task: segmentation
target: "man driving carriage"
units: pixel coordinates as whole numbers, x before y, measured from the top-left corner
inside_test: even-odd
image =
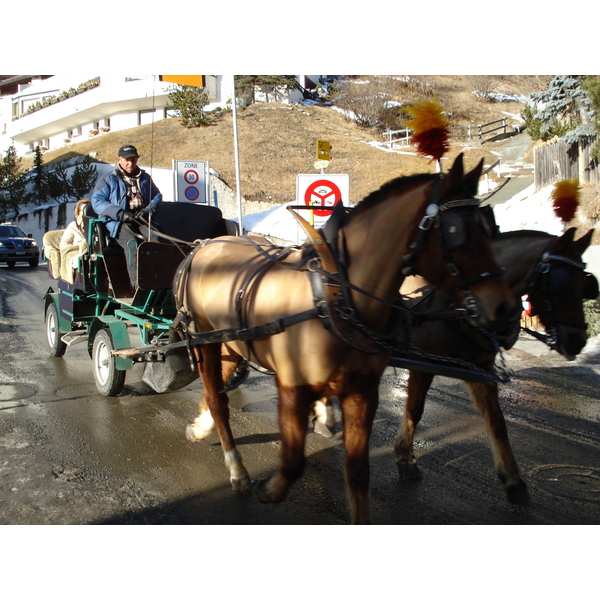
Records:
[[[156,237],[143,222],[150,223],[152,229],[158,224],[155,219],[162,202],[162,194],[152,180],[149,174],[138,166],[139,153],[133,145],[126,145],[119,149],[115,169],[107,178],[104,186],[92,196],[92,205],[95,212],[106,221],[106,227],[110,236],[124,249],[127,260],[127,266],[132,288],[135,289],[137,265],[137,247],[142,240],[156,239]]]

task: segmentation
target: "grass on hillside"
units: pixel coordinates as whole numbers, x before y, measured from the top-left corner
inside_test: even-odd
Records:
[[[332,144],[332,158],[326,174],[349,174],[351,202],[356,202],[395,177],[422,172],[435,172],[435,164],[408,148],[406,153],[385,152],[368,144],[373,141],[384,141],[378,130],[361,128],[329,107],[276,104],[252,104],[238,111],[239,153],[240,157],[241,193],[246,200],[261,200],[278,204],[295,199],[297,174],[316,173],[314,167],[317,138],[327,140]],[[64,160],[75,154],[97,153],[97,160],[109,163],[115,163],[118,147],[128,143],[136,145],[141,155],[141,165],[171,169],[173,159],[206,161],[232,189],[236,189],[232,111],[216,111],[211,114],[214,123],[207,127],[187,129],[180,125],[179,119],[167,119],[128,130],[106,133],[62,149],[46,152],[44,158],[46,163]],[[371,76],[359,77],[355,81],[378,80],[385,85],[385,93],[406,105],[429,99],[435,94],[449,116],[452,126],[487,123],[502,117],[505,113],[518,114],[524,106],[517,102],[483,102],[476,99],[472,90],[484,88],[509,95],[518,94],[526,96],[547,83],[544,76],[492,76],[428,75],[420,76],[379,78]],[[466,167],[470,169],[483,157],[486,165],[495,163],[494,144],[490,143],[480,146],[475,142],[472,146],[453,145],[444,160],[445,170],[449,167],[457,154],[464,150]],[[354,87],[357,97],[365,88],[364,83],[355,83]]]
[[[314,169],[317,138],[328,140],[332,145],[332,158],[326,174],[349,174],[351,201],[356,202],[394,177],[423,172],[435,172],[435,164],[411,149],[402,154],[387,152],[369,145],[373,141],[383,141],[375,130],[361,129],[334,110],[326,107],[277,104],[255,104],[238,111],[238,131],[241,181],[241,192],[246,200],[260,200],[279,204],[295,199],[297,174],[318,172]],[[178,118],[166,119],[131,129],[109,133],[44,154],[45,163],[58,162],[78,154],[97,153],[96,159],[109,163],[115,163],[118,147],[131,142],[139,149],[141,165],[171,169],[173,159],[208,161],[210,165],[233,190],[236,186],[232,112],[223,112],[215,123],[207,127],[188,129],[181,126]],[[488,144],[478,148],[476,144],[470,147],[453,146],[444,160],[444,166],[449,167],[459,151],[464,151],[467,169],[474,167],[482,156],[488,165],[495,161]]]

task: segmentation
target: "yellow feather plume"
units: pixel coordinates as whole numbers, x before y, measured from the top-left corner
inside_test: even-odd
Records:
[[[552,191],[551,196],[554,212],[556,216],[566,223],[572,220],[579,204],[579,183],[577,179],[570,179],[561,181],[556,183]]]
[[[428,156],[432,156],[434,160],[439,160],[448,149],[449,127],[449,122],[441,106],[437,100],[437,96],[435,96],[433,101],[425,101],[419,102],[416,106],[405,109],[412,118],[407,124],[407,128],[413,129],[412,140],[416,146],[419,153]]]

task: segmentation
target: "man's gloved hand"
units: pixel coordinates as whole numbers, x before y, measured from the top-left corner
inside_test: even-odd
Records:
[[[129,223],[133,222],[134,218],[132,213],[130,211],[124,210],[123,210],[120,216],[120,219],[122,223]]]

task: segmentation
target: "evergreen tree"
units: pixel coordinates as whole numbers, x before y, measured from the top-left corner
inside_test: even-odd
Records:
[[[539,132],[534,132],[533,138],[546,140],[556,136],[564,136],[566,133],[590,122],[591,114],[590,98],[586,90],[581,88],[586,76],[557,76],[552,79],[547,90],[533,93],[529,96],[534,103],[534,108],[529,110],[529,115],[522,114],[525,118],[530,120],[530,124],[535,123],[539,128]]]
[[[46,178],[46,189],[48,196],[55,199],[58,203],[67,202],[71,197],[73,195],[66,168],[63,161],[56,166],[54,170],[48,172]]]
[[[592,109],[595,111],[593,122],[597,135],[597,140],[591,152],[591,156],[598,162],[600,162],[600,83],[600,78],[597,76],[587,76],[582,86],[585,91],[589,94]]]
[[[0,215],[4,216],[12,212],[17,216],[19,213],[19,208],[30,201],[29,195],[25,193],[26,185],[26,181],[25,174],[21,167],[21,160],[12,144],[7,151],[0,166]]]
[[[170,107],[176,110],[178,115],[181,119],[182,127],[190,128],[208,125],[209,122],[204,111],[204,107],[210,102],[208,96],[203,87],[181,85],[177,85],[177,87],[169,92],[169,96]]]
[[[36,146],[34,153],[33,182],[34,190],[32,196],[33,201],[39,206],[46,203],[48,198],[46,176],[47,178],[46,168],[43,162],[43,157],[39,146]]]
[[[81,163],[77,164],[72,174],[69,182],[71,190],[71,194],[78,200],[84,198],[94,188],[98,175],[96,167],[92,163],[92,158],[88,155],[86,155]]]

